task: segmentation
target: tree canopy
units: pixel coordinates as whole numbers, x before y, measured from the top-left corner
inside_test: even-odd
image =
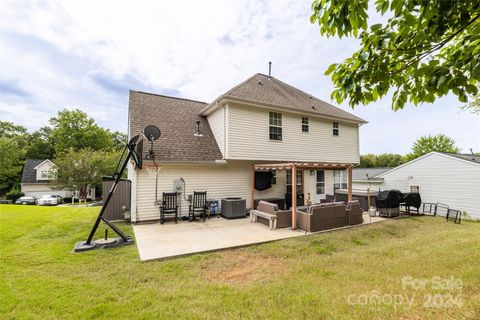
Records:
[[[430,135],[421,137],[415,141],[412,147],[412,152],[407,155],[407,159],[411,160],[426,154],[435,151],[440,152],[457,153],[461,151],[456,145],[455,140],[443,134],[438,134],[436,135]]]
[[[110,150],[114,148],[114,143],[112,135],[109,130],[100,127],[96,124],[94,119],[90,118],[87,114],[80,110],[69,110],[66,109],[59,111],[57,116],[50,119],[50,123],[52,127],[51,133],[51,137],[56,153],[61,153],[64,151],[72,148],[78,150],[85,148],[90,148],[94,150]]]
[[[399,154],[392,154],[387,153],[383,154],[377,155],[372,154],[360,155],[360,162],[359,167],[367,168],[376,167],[395,167],[403,163],[404,163],[404,158]]]
[[[101,179],[103,175],[111,175],[116,165],[119,152],[115,151],[102,151],[89,148],[78,149],[70,148],[57,155],[55,162],[57,167],[54,173],[55,178],[51,184],[54,189],[62,189],[72,191],[79,191],[80,198],[85,199],[88,191],[91,187],[101,187]]]
[[[461,102],[467,102],[469,95],[475,95],[479,92],[476,85],[480,80],[480,2],[476,0],[375,0],[375,10],[381,14],[389,17],[386,23],[367,25],[370,0],[341,1],[337,0],[315,0],[312,5],[311,23],[318,23],[321,35],[332,36],[352,36],[360,39],[361,43],[360,49],[341,63],[332,64],[325,73],[330,75],[335,87],[330,97],[340,103],[345,100],[353,107],[375,101],[393,91],[392,109],[402,109],[407,101],[416,104],[427,102],[434,102],[437,98],[453,92]]]

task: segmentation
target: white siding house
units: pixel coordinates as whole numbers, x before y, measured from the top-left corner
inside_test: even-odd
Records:
[[[359,127],[366,121],[288,85],[275,78],[260,74],[256,74],[209,104],[200,102],[134,91],[130,91],[129,114],[129,137],[140,133],[146,125],[157,125],[163,133],[154,145],[155,163],[145,157],[150,146],[144,144],[142,170],[129,165],[128,175],[132,183],[132,221],[159,220],[159,208],[155,206],[155,201],[161,199],[163,192],[173,192],[175,180],[182,178],[185,182],[185,189],[181,196],[180,209],[182,216],[188,213],[187,195],[197,191],[207,191],[208,198],[219,200],[226,197],[240,197],[247,200],[247,208],[252,206],[251,191],[252,165],[260,163],[277,163],[282,161],[336,163],[353,166],[359,162]],[[310,196],[313,201],[324,198],[326,194],[334,194],[334,170],[327,170],[318,174],[316,170],[299,170],[300,192]],[[264,191],[255,191],[254,198],[285,198],[287,177],[286,171],[276,170],[276,184]],[[200,135],[195,135],[196,121],[200,121]],[[274,125],[271,119],[273,112],[276,118]],[[343,179],[346,175],[337,175]],[[276,134],[273,140],[272,131]]]
[[[465,155],[432,152],[430,153],[375,176],[375,180],[379,180],[383,182],[374,185],[382,190],[395,189],[405,192],[410,192],[414,190],[418,190],[422,198],[422,202],[438,202],[446,204],[451,208],[465,211],[472,219],[480,219],[480,157]]]

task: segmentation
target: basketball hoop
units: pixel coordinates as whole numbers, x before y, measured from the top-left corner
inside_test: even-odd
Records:
[[[144,168],[143,169],[147,171],[148,177],[152,178],[156,178],[161,169],[161,167],[152,166],[148,165],[150,166],[144,166]]]

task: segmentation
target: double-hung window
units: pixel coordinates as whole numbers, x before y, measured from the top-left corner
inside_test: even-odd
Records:
[[[334,191],[338,189],[346,189],[348,188],[347,179],[347,171],[345,170],[335,170],[334,173]]]
[[[302,117],[302,132],[304,133],[308,133],[309,131],[309,118],[307,117]]]
[[[273,112],[269,112],[269,139],[272,140],[278,141],[282,141],[282,114],[280,113]]]
[[[335,136],[339,136],[339,124],[338,122],[334,122],[332,123],[333,127],[333,135]]]

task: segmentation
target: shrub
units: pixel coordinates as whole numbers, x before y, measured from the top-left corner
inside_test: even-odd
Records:
[[[25,195],[24,193],[17,189],[13,189],[7,193],[6,194],[6,199],[8,200],[12,200],[12,202],[14,202],[21,197]]]

